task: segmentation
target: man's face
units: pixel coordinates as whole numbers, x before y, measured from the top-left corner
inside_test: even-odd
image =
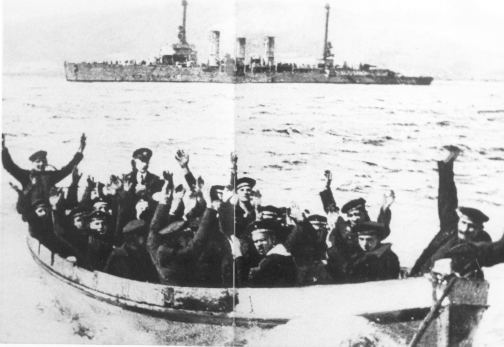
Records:
[[[250,186],[243,186],[237,189],[237,191],[238,199],[243,202],[249,202],[251,199],[251,194],[252,188],[251,190]]]
[[[377,247],[379,243],[379,238],[375,235],[359,235],[358,238],[359,245],[363,251],[373,251]]]
[[[84,219],[85,218],[81,215],[78,215],[73,218],[73,224],[75,228],[79,230],[83,230],[85,226]]]
[[[105,220],[101,219],[93,219],[90,223],[89,228],[94,231],[100,234],[104,234],[106,233],[108,228]]]
[[[39,205],[35,207],[34,211],[38,218],[43,218],[47,216],[48,214],[48,207],[44,205]]]
[[[39,159],[38,159],[32,162],[32,169],[35,171],[44,171],[46,166],[46,164],[45,160]]]
[[[266,233],[255,233],[252,235],[252,239],[255,247],[260,255],[264,256],[272,249],[273,245],[273,243],[271,237]]]
[[[352,209],[347,212],[347,218],[350,223],[350,224],[352,227],[362,220],[363,216],[363,211],[359,209]]]
[[[475,239],[476,236],[480,233],[483,228],[482,225],[477,224],[473,223],[473,221],[465,215],[461,214],[458,223],[458,238],[461,240],[471,241]]]
[[[141,159],[135,158],[134,160],[136,169],[140,172],[143,173],[144,173],[147,171],[149,164],[147,161],[142,161]]]

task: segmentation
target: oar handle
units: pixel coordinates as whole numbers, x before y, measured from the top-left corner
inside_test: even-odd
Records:
[[[440,297],[436,301],[431,308],[429,312],[422,322],[418,330],[408,345],[408,347],[413,347],[417,346],[417,345],[427,329],[436,316],[438,312],[442,305],[443,300],[444,300],[451,290],[457,278],[456,276],[453,276],[448,282]]]

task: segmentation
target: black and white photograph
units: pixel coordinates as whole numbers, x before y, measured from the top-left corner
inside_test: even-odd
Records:
[[[2,5],[1,123],[2,145],[0,244],[0,344],[235,346],[504,346],[504,124],[504,4],[496,0],[352,0],[3,0]]]

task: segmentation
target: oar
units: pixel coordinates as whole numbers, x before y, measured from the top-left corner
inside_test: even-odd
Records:
[[[434,303],[429,312],[422,322],[418,330],[410,342],[408,346],[413,347],[417,346],[417,345],[427,329],[430,325],[433,320],[435,319],[438,312],[442,305],[444,298],[448,295],[458,277],[454,276],[448,282],[439,299]]]

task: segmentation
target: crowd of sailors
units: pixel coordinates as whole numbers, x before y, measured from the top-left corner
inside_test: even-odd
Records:
[[[38,151],[29,157],[33,167],[29,170],[21,169],[12,160],[2,135],[2,165],[21,185],[10,184],[18,192],[17,211],[28,224],[30,235],[51,250],[83,267],[134,280],[173,285],[210,287],[253,286],[265,287],[358,282],[392,279],[407,276],[418,276],[431,271],[436,260],[450,258],[455,272],[462,276],[483,278],[482,266],[489,266],[504,261],[504,241],[493,242],[483,226],[490,219],[478,209],[459,206],[454,178],[453,165],[459,153],[457,147],[447,147],[449,154],[445,160],[438,162],[439,182],[438,208],[441,228],[410,270],[401,270],[399,260],[389,243],[384,242],[390,233],[391,207],[395,199],[393,190],[386,194],[376,221],[369,217],[364,198],[358,197],[338,207],[332,192],[332,173],[325,170],[325,188],[319,193],[325,214],[311,214],[295,205],[288,207],[263,205],[254,178],[238,176],[237,156],[231,153],[229,181],[208,187],[204,179],[193,174],[189,165],[189,155],[181,150],[176,151],[175,158],[186,182],[174,182],[173,172],[163,171],[161,178],[148,170],[153,153],[148,147],[133,151],[130,172],[121,176],[112,175],[108,182],[99,182],[90,177],[84,180],[77,167],[83,158],[86,138],[83,133],[78,151],[67,165],[58,170],[49,170],[46,151]],[[66,191],[55,185],[70,174],[72,182]],[[86,186],[81,198],[78,193],[80,185]]]

